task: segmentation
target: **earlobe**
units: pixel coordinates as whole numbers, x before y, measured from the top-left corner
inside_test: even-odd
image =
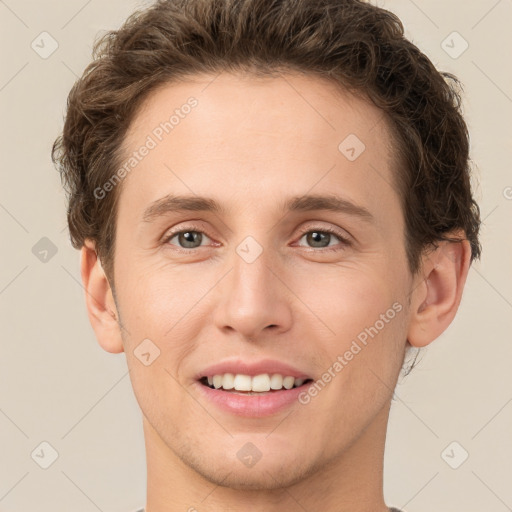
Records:
[[[417,347],[423,347],[429,344],[441,335],[451,323],[459,307],[470,264],[471,248],[468,240],[464,239],[459,242],[441,242],[435,250],[423,257],[421,275],[414,285],[411,303],[411,320],[408,333],[408,340],[411,345]]]
[[[81,274],[82,280],[85,290],[85,297],[89,320],[101,347],[108,352],[113,353],[119,353],[124,351],[123,347],[118,314],[110,285],[96,252],[94,242],[90,240],[86,240],[81,250]]]

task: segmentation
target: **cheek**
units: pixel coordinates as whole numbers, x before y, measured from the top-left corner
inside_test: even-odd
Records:
[[[127,272],[122,288],[119,292],[122,297],[121,308],[123,322],[126,328],[124,335],[126,355],[135,396],[142,410],[152,424],[168,430],[174,428],[173,422],[163,423],[162,409],[175,410],[184,408],[190,399],[188,394],[184,393],[180,384],[183,362],[197,348],[196,341],[200,338],[198,334],[205,317],[200,300],[207,292],[208,286],[204,279],[198,279],[195,271],[186,273],[175,269],[165,268],[161,266],[146,267],[138,272]],[[150,363],[146,366],[143,359],[148,352]]]
[[[376,267],[338,268],[329,273],[321,272],[317,275],[309,276],[308,282],[315,282],[315,288],[304,287],[299,295],[315,314],[312,319],[318,318],[317,322],[323,332],[316,337],[317,351],[323,354],[325,371],[336,375],[334,388],[343,384],[345,394],[347,389],[353,390],[352,396],[366,395],[370,396],[375,387],[384,387],[378,377],[391,384],[400,365],[406,334],[406,305],[404,301],[404,289],[397,272],[392,269]]]
[[[387,270],[380,268],[370,268],[370,266],[349,266],[320,271],[316,274],[310,271],[307,280],[308,286],[302,285],[300,295],[306,303],[331,330],[332,337],[344,340],[356,335],[361,330],[379,320],[381,314],[385,313],[401,295],[399,280]]]
[[[212,275],[212,284],[208,283],[208,275],[202,270],[198,278],[198,271],[194,269],[185,271],[177,266],[173,268],[168,264],[160,262],[152,265],[135,262],[127,263],[120,267],[119,278],[120,286],[118,292],[120,300],[120,306],[125,320],[134,330],[149,329],[154,336],[160,339],[166,334],[170,335],[170,329],[174,329],[189,312],[193,314],[194,306],[198,304],[202,296],[211,288],[214,283]]]
[[[401,365],[401,348],[404,343],[407,310],[403,300],[403,291],[398,272],[390,267],[386,270],[374,261],[375,265],[363,268],[361,265],[334,269],[330,274],[323,270],[316,275],[310,273],[307,281],[316,283],[314,289],[303,286],[298,294],[309,307],[330,329],[311,337],[315,340],[315,353],[320,354],[323,371],[312,390],[303,399],[312,414],[324,417],[324,423],[319,423],[314,435],[320,437],[325,432],[335,432],[340,443],[363,431],[389,402],[395,386],[397,374]],[[301,327],[311,328],[311,320],[316,321],[315,316],[308,314]]]
[[[320,380],[326,383],[326,392],[321,392],[324,410],[335,411],[330,419],[333,428],[340,429],[341,419],[350,414],[350,425],[362,428],[385,404],[392,394],[398,372],[402,362],[403,348],[405,344],[407,311],[398,282],[391,274],[353,271],[346,272],[337,279],[325,279],[325,294],[316,294],[316,303],[312,307],[333,332],[317,340],[318,350],[324,354],[324,371]]]

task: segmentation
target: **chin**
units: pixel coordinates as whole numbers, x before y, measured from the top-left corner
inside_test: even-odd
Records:
[[[236,458],[231,460],[226,460],[219,464],[219,460],[205,464],[204,457],[199,459],[194,456],[194,460],[183,458],[183,462],[191,467],[194,471],[213,484],[218,486],[237,490],[258,491],[280,489],[293,486],[317,471],[318,467],[314,464],[308,464],[302,455],[295,451],[285,460],[278,452],[274,452],[273,457],[263,455],[261,459],[251,467],[247,467]],[[301,465],[297,466],[299,455]]]
[[[221,474],[217,473],[203,476],[212,483],[224,487],[237,490],[256,491],[261,491],[279,489],[289,487],[302,480],[305,476],[295,473],[291,473],[281,466],[280,471],[273,471],[265,468],[261,468],[258,473],[250,474],[254,468],[246,470],[233,470],[230,472]]]

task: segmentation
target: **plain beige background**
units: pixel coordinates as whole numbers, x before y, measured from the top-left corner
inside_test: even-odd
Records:
[[[0,74],[1,157],[0,216],[1,233],[0,298],[1,332],[0,383],[0,512],[95,512],[131,512],[145,504],[146,469],[141,414],[130,385],[124,354],[111,355],[100,348],[88,322],[79,270],[79,252],[71,248],[66,227],[65,201],[59,177],[50,160],[50,147],[61,128],[67,95],[73,83],[89,61],[95,36],[118,26],[143,1],[57,0],[0,0],[2,64]],[[470,271],[459,314],[448,330],[425,351],[418,366],[398,384],[390,418],[385,465],[385,495],[387,503],[412,512],[504,512],[512,509],[512,371],[512,182],[511,163],[512,72],[510,67],[512,0],[445,1],[379,0],[378,4],[399,14],[408,35],[440,69],[455,73],[465,84],[464,110],[471,134],[472,156],[476,166],[474,184],[483,219],[482,233],[483,257]]]

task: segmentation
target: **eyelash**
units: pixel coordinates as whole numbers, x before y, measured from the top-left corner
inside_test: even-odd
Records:
[[[306,234],[312,232],[328,233],[336,236],[340,241],[342,245],[349,247],[352,245],[350,240],[334,229],[329,227],[315,228],[308,227],[307,229],[301,230],[299,240]],[[162,241],[163,244],[169,244],[170,240],[181,233],[192,232],[198,232],[204,234],[211,239],[210,235],[198,226],[190,225],[183,229],[177,230],[164,237]],[[324,252],[338,251],[343,249],[340,248],[326,247],[327,248],[302,247],[317,252],[319,251]],[[177,246],[174,246],[174,250],[185,253],[189,253],[197,248],[192,248],[188,249]]]

